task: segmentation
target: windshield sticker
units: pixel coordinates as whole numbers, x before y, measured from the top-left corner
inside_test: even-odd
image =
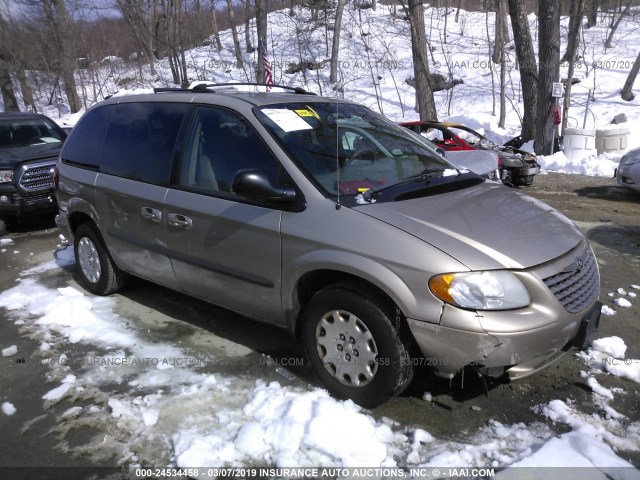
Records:
[[[303,117],[314,117],[319,120],[320,120],[320,115],[311,108],[307,104],[306,109],[299,109],[294,111],[300,116]]]
[[[262,112],[271,120],[277,124],[280,128],[286,132],[288,132],[313,129],[314,128],[304,121],[296,112],[286,109],[263,109]]]
[[[303,109],[297,109],[299,110],[295,110],[295,111],[299,116],[304,117],[312,117],[313,115],[309,110]]]

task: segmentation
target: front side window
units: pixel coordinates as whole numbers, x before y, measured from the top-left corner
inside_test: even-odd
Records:
[[[279,164],[251,126],[239,114],[220,108],[203,106],[197,108],[188,137],[178,179],[178,186],[206,193],[236,195],[232,188],[234,177],[240,172],[246,170],[259,170],[265,173],[267,177],[274,185],[280,182],[279,176],[281,172]]]
[[[329,198],[340,195],[355,196],[366,191],[397,183],[425,172],[442,171],[453,168],[407,129],[397,126],[383,117],[362,106],[335,102],[317,103],[300,103],[267,105],[256,110],[257,117],[279,142],[294,161],[320,188]]]

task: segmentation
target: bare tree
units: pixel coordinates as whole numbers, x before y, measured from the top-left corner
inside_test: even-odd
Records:
[[[157,0],[146,2],[131,0],[117,0],[117,5],[129,27],[135,39],[137,47],[144,55],[149,65],[151,75],[155,76],[157,73],[155,67],[154,42],[155,35],[154,34],[155,26],[159,20]]]
[[[588,12],[587,19],[587,28],[592,28],[597,24],[598,12],[601,2],[601,0],[589,0],[587,8]]]
[[[11,81],[10,75],[12,71],[19,83],[23,101],[25,106],[33,112],[37,111],[36,105],[33,97],[33,93],[29,84],[24,67],[25,61],[23,57],[24,50],[19,47],[20,42],[18,38],[20,29],[19,22],[15,22],[10,25],[0,14],[0,60],[7,76],[2,82]],[[11,93],[7,90],[7,95],[11,104],[11,94],[15,95],[15,93],[12,82],[10,87]],[[7,103],[5,100],[5,107]]]
[[[632,0],[629,0],[626,4],[623,11],[619,15],[615,20],[612,25],[610,32],[606,40],[605,45],[606,49],[612,48],[613,37],[622,20],[624,16],[628,15],[631,6]]]
[[[339,58],[340,35],[342,23],[342,18],[346,0],[337,0],[334,27],[330,64],[330,83],[337,83],[337,70]]]
[[[500,70],[500,102],[499,127],[504,129],[506,118],[506,59],[505,44],[509,41],[507,22],[507,9],[506,0],[498,0],[496,16],[496,40],[497,56],[494,52],[494,62],[499,58]]]
[[[264,58],[267,47],[267,9],[266,0],[255,0],[256,26],[257,32],[258,54],[258,58],[256,72],[256,79],[259,84],[265,81],[265,77]]]
[[[576,55],[579,41],[583,14],[584,14],[584,0],[571,0],[570,15],[570,21],[567,44],[567,49],[560,63],[568,62],[569,66],[565,88],[563,103],[563,109],[562,130],[566,129],[568,118],[568,113],[570,106],[570,101],[573,76],[575,68]]]
[[[227,4],[232,33],[233,40],[235,53],[236,57],[236,68],[243,68],[244,66],[242,55],[235,18],[233,0],[227,0]]]
[[[538,82],[538,72],[531,34],[527,18],[526,6],[524,0],[508,0],[509,11],[511,19],[517,57],[519,66],[523,96],[524,110],[521,135],[523,140],[527,141],[535,137],[535,123],[537,108]]]
[[[539,60],[538,93],[536,114],[535,147],[536,154],[548,154],[551,150],[555,133],[555,128],[550,113],[550,109],[555,100],[552,95],[553,83],[559,81],[560,51],[560,4],[555,0],[539,0],[538,12],[539,28]]]
[[[626,80],[623,88],[621,94],[622,99],[626,101],[632,101],[635,97],[632,92],[633,86],[640,70],[640,53],[639,53],[632,67]]]
[[[569,18],[569,28],[567,38],[567,47],[564,55],[561,60],[561,63],[575,61],[575,55],[577,50],[585,7],[585,0],[571,0]]]
[[[434,98],[429,79],[429,72],[427,46],[424,18],[424,11],[422,0],[408,0],[408,5],[402,5],[407,13],[410,26],[411,35],[412,53],[414,69],[416,96],[416,103],[421,121],[433,120],[437,120],[437,112]]]
[[[217,0],[211,0],[211,24],[216,45],[217,51],[220,52],[223,48],[221,43],[219,29],[218,25],[217,16],[216,6]]]
[[[64,0],[41,0],[41,5],[45,15],[51,26],[55,44],[59,56],[60,66],[59,70],[64,83],[65,92],[70,110],[73,114],[83,108],[78,94],[74,75],[76,59],[73,38],[73,34],[70,23]]]
[[[9,63],[1,51],[0,54],[0,89],[4,105],[4,112],[19,112],[21,108],[19,108],[9,70],[7,67]]]
[[[250,0],[246,0],[245,9],[245,31],[246,53],[253,53],[256,49],[252,46],[251,39],[251,21],[252,15],[251,2]]]

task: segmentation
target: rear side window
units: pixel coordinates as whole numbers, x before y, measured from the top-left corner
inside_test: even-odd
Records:
[[[134,180],[165,186],[169,184],[175,143],[184,117],[190,105],[179,103],[146,103],[125,103],[114,106],[104,139],[100,171],[106,173]]]
[[[102,142],[107,129],[109,120],[114,108],[107,106],[92,110],[86,113],[74,128],[66,142],[61,153],[61,157],[64,162],[90,167],[98,169],[101,162]]]

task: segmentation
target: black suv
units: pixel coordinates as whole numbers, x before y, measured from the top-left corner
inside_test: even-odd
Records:
[[[53,170],[62,145],[67,135],[56,123],[44,115],[29,113],[1,113],[0,118],[0,234],[4,233],[5,228],[3,219],[9,217],[18,217],[28,214],[38,214],[57,211],[54,193]]]

